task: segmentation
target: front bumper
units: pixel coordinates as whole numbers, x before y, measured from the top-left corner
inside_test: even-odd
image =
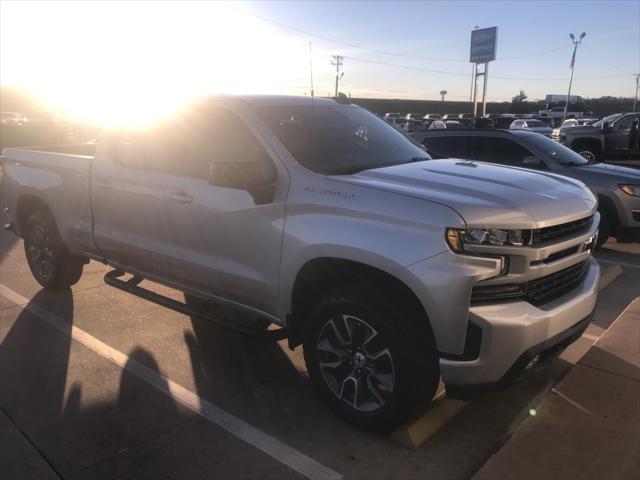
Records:
[[[460,361],[444,358],[440,358],[440,370],[447,388],[452,390],[466,388],[475,389],[494,388],[513,382],[536,354],[559,346],[563,348],[576,338],[573,334],[581,331],[582,325],[586,326],[596,304],[600,271],[599,266],[593,258],[588,258],[588,266],[582,281],[576,289],[542,306],[537,307],[525,301],[514,301],[495,304],[471,306],[469,313],[469,321],[481,328],[482,333],[478,358],[471,361]]]

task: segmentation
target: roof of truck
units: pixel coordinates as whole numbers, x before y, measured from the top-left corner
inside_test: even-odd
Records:
[[[294,106],[317,105],[336,105],[335,99],[323,97],[297,96],[278,95],[213,95],[205,98],[213,100],[239,101],[244,102],[252,106]]]

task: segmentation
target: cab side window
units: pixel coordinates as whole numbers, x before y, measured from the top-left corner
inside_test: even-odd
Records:
[[[453,136],[449,137],[428,137],[423,140],[423,144],[429,154],[434,158],[454,158],[471,159],[471,152],[469,148],[469,140],[467,137],[457,136]]]
[[[500,138],[490,138],[492,137],[482,138],[478,137],[474,138],[473,157],[475,160],[511,166],[523,167],[523,160],[529,156],[535,156],[528,149],[511,140]]]
[[[630,129],[633,123],[633,121],[638,119],[638,116],[628,115],[618,120],[614,125],[614,129],[620,130],[621,129]]]
[[[231,112],[223,109],[205,109],[185,119],[185,146],[182,164],[182,175],[205,180],[209,178],[209,166],[213,160],[223,161],[254,162],[258,163],[271,172],[275,172],[275,167],[268,153],[243,120]]]
[[[165,124],[146,129],[129,129],[113,132],[109,136],[109,142],[112,155],[116,162],[127,168],[152,172],[170,173],[174,167],[181,154],[180,135],[173,126]]]

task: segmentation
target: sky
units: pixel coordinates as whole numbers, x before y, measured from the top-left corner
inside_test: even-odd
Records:
[[[523,89],[532,100],[549,93],[562,94],[567,92],[572,45],[568,33],[587,33],[577,53],[572,93],[586,97],[635,95],[634,73],[640,72],[640,1],[583,1],[315,2],[198,2],[140,1],[37,2],[2,0],[0,4],[0,84],[19,86],[71,114],[96,120],[128,115],[156,115],[193,96],[209,93],[310,94],[312,65],[315,95],[327,95],[334,90],[335,67],[330,64],[332,54],[345,57],[340,90],[355,97],[437,99],[442,89],[452,101],[469,99],[472,67],[468,60],[470,33],[474,27],[498,27],[497,60],[489,64],[488,101],[506,101]]]

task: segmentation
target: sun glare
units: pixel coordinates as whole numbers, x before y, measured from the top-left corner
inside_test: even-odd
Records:
[[[2,2],[0,82],[24,88],[70,116],[87,121],[106,124],[128,124],[146,122],[168,113],[194,97],[209,93],[264,93],[288,87],[286,79],[304,76],[308,69],[307,46],[303,41],[290,39],[268,26],[221,3],[198,2],[190,3],[147,2],[131,3],[109,2],[50,2],[34,3]],[[290,58],[303,59],[291,63]]]

